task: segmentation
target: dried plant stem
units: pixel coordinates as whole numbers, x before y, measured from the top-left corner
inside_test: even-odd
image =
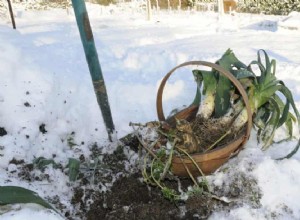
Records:
[[[190,155],[189,153],[188,153],[184,150],[178,147],[177,148],[178,150],[182,152],[189,157],[189,158],[193,163],[196,167],[201,175],[205,177],[205,175],[201,169],[195,161]]]
[[[151,149],[152,148],[153,148],[158,141],[159,140],[155,140],[150,146],[150,148],[147,147],[145,143],[139,136],[137,133],[137,131],[132,125],[133,131],[134,129],[134,134],[137,138],[144,149],[156,159],[158,159],[158,158],[155,154]]]
[[[147,160],[149,153],[147,153],[144,158],[144,168],[142,169],[142,173],[143,177],[149,184],[154,185],[156,184],[152,182],[150,177],[148,175],[146,170],[147,166]]]
[[[160,183],[158,180],[156,180],[153,174],[153,167],[155,159],[153,159],[151,163],[150,171],[151,173],[151,177],[158,186],[162,189],[164,188]]]
[[[224,199],[215,195],[210,193],[211,198],[215,199],[216,200],[224,203],[227,204],[231,203],[232,201]]]
[[[170,153],[167,161],[164,167],[163,173],[161,174],[160,179],[161,181],[164,180],[165,177],[167,173],[170,169],[171,163],[172,165],[172,160],[174,152],[174,148],[176,144],[177,140],[174,140],[174,142],[170,151]]]
[[[185,168],[188,173],[189,176],[196,186],[199,187],[199,186],[193,175],[191,173],[189,169],[182,158],[180,154],[180,159]]]
[[[207,148],[204,152],[205,153],[210,150],[214,147],[227,136],[227,135],[231,133],[231,130],[228,130],[225,134],[220,137],[220,138]]]
[[[136,126],[141,127],[145,127],[147,126],[141,123],[135,123],[131,122],[130,121],[129,126],[133,126],[131,127]]]

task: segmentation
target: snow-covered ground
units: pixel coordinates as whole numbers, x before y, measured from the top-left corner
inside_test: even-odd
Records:
[[[80,154],[89,155],[91,145],[96,142],[101,146],[107,145],[107,135],[95,97],[73,12],[65,10],[55,9],[47,11],[26,11],[20,6],[15,10],[17,30],[13,30],[8,20],[1,19],[0,26],[0,127],[7,131],[7,135],[0,137],[0,185],[13,185],[20,186],[36,191],[42,197],[51,198],[58,194],[62,203],[71,208],[70,203],[71,194],[68,179],[61,171],[49,168],[45,171],[49,176],[50,182],[31,182],[21,181],[16,173],[17,166],[9,162],[14,158],[29,163],[38,157],[53,158],[57,163],[66,164],[70,157],[78,158]],[[293,25],[299,27],[300,19],[286,19],[286,17],[243,14],[226,15],[219,17],[216,13],[183,11],[165,12],[161,11],[153,15],[152,19],[148,21],[145,13],[113,7],[103,7],[88,4],[88,9],[95,40],[108,92],[111,111],[119,138],[132,131],[128,122],[145,122],[157,119],[155,105],[157,88],[163,76],[175,66],[183,62],[193,60],[201,60],[214,62],[230,47],[239,59],[247,63],[255,59],[257,49],[265,49],[271,57],[277,60],[277,75],[292,90],[298,109],[300,105],[300,30],[285,28],[285,21],[293,21]],[[281,143],[264,152],[261,151],[254,134],[238,157],[231,160],[227,165],[230,171],[226,173],[218,172],[208,179],[216,186],[226,187],[231,176],[241,173],[255,178],[262,195],[259,207],[253,208],[246,204],[229,212],[217,212],[212,215],[210,219],[300,219],[300,151],[292,159],[280,161],[273,160],[287,154],[297,141]],[[193,100],[195,88],[190,68],[176,73],[168,83],[164,96],[165,113],[170,112],[173,108],[188,104]],[[30,207],[18,206],[0,216],[0,219],[61,219],[62,217],[48,211]],[[71,137],[76,145],[71,148],[67,142]],[[47,133],[41,133],[40,128],[44,123]],[[283,133],[277,133],[278,138]]]

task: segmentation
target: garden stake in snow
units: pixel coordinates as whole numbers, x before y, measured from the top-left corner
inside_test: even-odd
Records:
[[[104,121],[108,134],[109,140],[112,141],[112,134],[115,130],[112,118],[110,107],[109,105],[107,93],[103,76],[95,45],[92,31],[89,19],[84,0],[72,0],[72,2],[81,39],[84,49],[92,80],[98,103],[100,107]]]
[[[10,0],[7,0],[10,14],[11,19],[12,23],[13,29],[16,29],[16,26],[13,13],[12,6]]]

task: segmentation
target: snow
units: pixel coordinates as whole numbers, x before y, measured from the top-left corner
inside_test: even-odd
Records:
[[[293,29],[295,30],[299,30],[300,28],[300,13],[298,12],[291,12],[287,17],[282,20],[278,22],[278,25],[283,28]]]
[[[44,209],[40,206],[33,204],[27,204],[23,205],[14,205],[9,208],[17,210],[5,213],[0,216],[1,220],[21,220],[19,219],[28,220],[26,219],[34,220],[38,220],[42,218],[49,220],[62,220],[63,218],[53,211],[48,210]]]
[[[58,194],[62,203],[71,208],[70,202],[71,194],[67,178],[61,171],[48,167],[45,172],[49,175],[51,184],[44,182],[28,182],[19,179],[15,172],[17,166],[8,163],[14,158],[29,163],[36,157],[54,158],[55,162],[66,164],[70,157],[78,158],[80,154],[89,155],[91,145],[96,142],[103,146],[108,144],[106,131],[97,104],[74,17],[71,10],[54,9],[47,11],[25,11],[23,5],[16,5],[17,9],[16,18],[17,30],[13,30],[8,20],[0,20],[0,127],[4,127],[8,134],[0,138],[0,185],[12,185],[21,186],[35,191],[42,197],[53,197]],[[149,122],[157,119],[155,105],[157,88],[164,74],[180,63],[193,60],[215,61],[230,47],[245,64],[256,58],[257,49],[265,49],[271,57],[277,60],[277,75],[292,90],[298,109],[300,105],[300,51],[299,30],[279,28],[285,24],[299,27],[300,22],[299,13],[291,14],[287,17],[244,14],[225,15],[221,17],[213,12],[175,11],[167,12],[161,11],[153,15],[152,20],[146,21],[146,13],[129,9],[111,6],[106,7],[88,4],[88,9],[95,40],[108,92],[114,122],[119,138],[132,131],[129,122]],[[258,186],[262,192],[261,207],[255,208],[245,204],[228,212],[220,211],[213,214],[210,219],[267,219],[275,215],[279,219],[300,219],[300,188],[300,152],[291,159],[279,161],[274,160],[289,153],[296,141],[278,144],[263,153],[253,134],[244,151],[228,163],[229,173],[218,172],[211,176],[213,184],[223,186],[234,173],[243,173],[256,179]],[[195,93],[195,84],[189,67],[176,72],[167,84],[164,95],[164,111],[166,115],[173,109],[191,103]],[[56,214],[47,210],[28,207],[14,207],[0,217],[5,220],[20,219],[63,219]],[[70,148],[67,140],[72,136],[77,146]],[[44,123],[47,134],[42,134],[38,128]],[[127,152],[135,160],[137,156]],[[25,103],[31,105],[26,108]],[[37,176],[42,174],[36,171]]]

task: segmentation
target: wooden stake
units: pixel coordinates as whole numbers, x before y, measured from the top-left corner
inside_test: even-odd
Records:
[[[10,0],[7,0],[10,14],[11,19],[12,23],[13,29],[16,29],[16,26],[13,13],[12,6]]]

